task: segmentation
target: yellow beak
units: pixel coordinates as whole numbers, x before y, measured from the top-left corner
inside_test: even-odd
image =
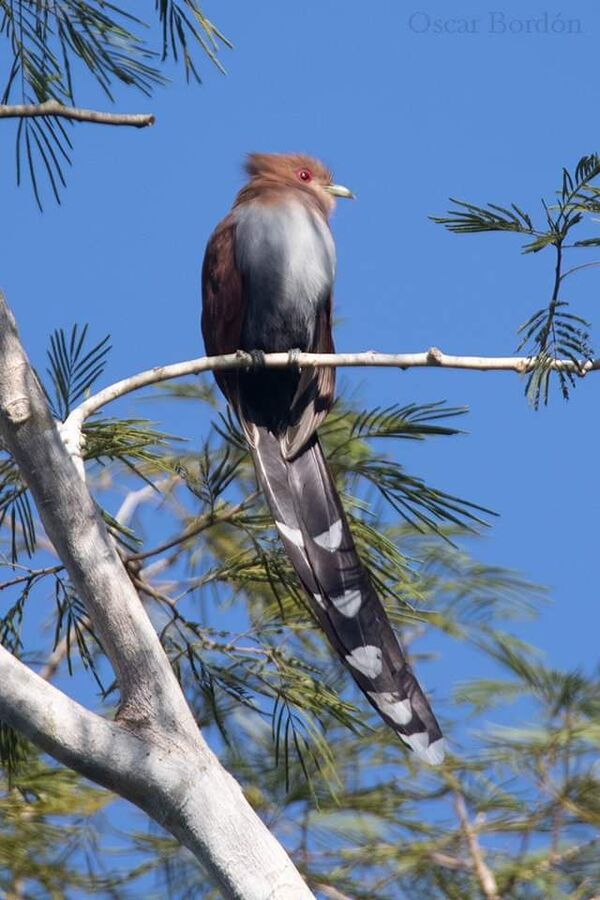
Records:
[[[345,186],[336,184],[327,184],[323,186],[326,191],[336,197],[350,199],[356,199],[355,194]]]

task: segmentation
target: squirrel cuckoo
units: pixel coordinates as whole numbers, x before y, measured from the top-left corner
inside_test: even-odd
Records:
[[[287,553],[305,589],[314,615],[345,666],[381,717],[420,758],[435,765],[444,758],[444,740],[434,714],[407,661],[368,574],[359,559],[340,499],[317,436],[317,428],[329,411],[334,395],[335,368],[291,368],[284,370],[255,369],[215,373],[216,380],[237,415],[249,444],[259,481]],[[333,183],[331,174],[321,162],[303,155],[250,154],[245,167],[250,179],[239,193],[228,216],[217,226],[207,245],[202,272],[203,303],[202,328],[207,354],[218,355],[242,350],[264,352],[299,350],[330,353],[334,350],[332,334],[332,290],[335,268],[335,248],[328,221],[337,197],[353,198],[349,189]]]

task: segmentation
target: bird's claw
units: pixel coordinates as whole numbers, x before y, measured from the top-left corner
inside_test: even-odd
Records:
[[[261,369],[265,367],[265,355],[264,351],[255,349],[246,352],[251,357],[251,361],[247,368],[250,371]]]
[[[288,352],[288,359],[290,367],[298,369],[300,368],[299,361],[299,357],[302,351],[298,348],[291,348]]]

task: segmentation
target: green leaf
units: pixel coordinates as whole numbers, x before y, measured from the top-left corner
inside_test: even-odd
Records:
[[[528,234],[535,234],[530,217],[514,204],[511,209],[490,203],[485,208],[471,203],[451,198],[450,199],[457,209],[449,210],[446,217],[429,216],[434,223],[443,225],[449,230],[455,233],[472,233],[492,231],[507,231]]]
[[[573,246],[578,247],[593,247],[600,246],[600,237],[596,237],[592,238],[579,240],[574,242]]]
[[[0,453],[0,529],[4,523],[8,521],[11,552],[11,559],[13,563],[18,562],[21,546],[25,551],[29,557],[34,553],[36,546],[36,529],[28,490],[21,478],[18,468],[10,456]]]
[[[47,371],[53,385],[53,396],[49,397],[54,417],[62,420],[66,419],[77,401],[81,400],[104,371],[110,347],[108,335],[89,349],[85,346],[87,337],[88,327],[75,324],[68,336],[63,329],[56,330],[51,336],[48,357],[50,366]]]
[[[545,233],[541,234],[532,241],[523,246],[522,251],[524,254],[531,253],[536,253],[548,246],[556,244],[558,239],[556,234],[552,231],[550,231]]]
[[[17,732],[4,722],[0,722],[0,766],[4,769],[9,786],[12,787],[13,783],[18,776],[23,771],[24,765],[31,757],[31,746],[22,735]]]

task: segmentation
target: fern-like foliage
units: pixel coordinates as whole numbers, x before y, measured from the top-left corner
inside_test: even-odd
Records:
[[[13,460],[7,453],[0,451],[0,530],[6,522],[8,527],[11,560],[17,563],[21,548],[30,556],[34,553],[36,542],[36,528],[28,491]]]
[[[31,755],[31,748],[27,741],[17,732],[5,723],[0,721],[0,765],[4,770],[8,784],[11,788],[22,769],[25,761],[29,759]]]
[[[536,311],[517,331],[522,336],[516,351],[522,351],[533,347],[536,351],[536,367],[528,374],[527,393],[536,408],[542,403],[548,405],[550,382],[553,372],[558,380],[562,396],[566,401],[569,397],[569,389],[575,387],[578,373],[585,361],[593,357],[593,349],[590,342],[590,323],[581,317],[565,311],[569,304],[564,301],[558,301],[549,307]],[[562,368],[556,369],[556,359],[566,359],[574,364],[575,370]]]
[[[177,468],[177,472],[183,479],[187,487],[201,503],[204,509],[213,514],[220,498],[237,476],[247,452],[245,448],[241,451],[231,443],[226,443],[223,449],[215,452],[211,449],[210,442],[206,441],[197,460],[196,473],[191,472],[188,467],[181,465]]]
[[[166,451],[176,442],[175,438],[158,430],[145,419],[94,418],[85,422],[83,430],[84,443],[83,452],[85,460],[105,465],[118,461],[144,481],[148,481],[149,475],[161,471],[176,475],[179,466]],[[92,388],[104,371],[110,349],[108,336],[90,346],[88,327],[75,324],[69,332],[59,328],[51,335],[48,353],[47,384],[41,384],[53,415],[59,421],[66,419],[75,406]],[[17,562],[23,550],[30,557],[36,550],[36,522],[28,490],[13,460],[7,452],[0,449],[0,529],[7,524],[8,545],[5,549],[13,562]],[[108,523],[115,533],[135,542],[135,537],[108,517]]]
[[[529,235],[536,235],[530,216],[514,204],[509,208],[490,203],[485,207],[478,206],[471,203],[450,198],[455,208],[442,217],[430,216],[431,220],[437,224],[444,225],[449,231],[460,234],[494,231],[506,231]]]
[[[456,417],[465,414],[466,408],[448,408],[442,403],[403,406],[393,405],[387,408],[331,415],[321,430],[325,445],[330,451],[330,457],[334,470],[339,474],[360,479],[374,487],[396,512],[418,530],[433,530],[445,537],[443,526],[449,524],[476,527],[486,524],[481,515],[494,515],[490,510],[428,485],[423,480],[408,474],[397,460],[376,451],[370,445],[370,441],[398,439],[422,440],[435,436],[453,436],[459,433],[458,429],[437,423],[443,419]]]
[[[518,350],[534,358],[535,363],[526,378],[526,394],[535,409],[548,402],[551,377],[557,377],[562,397],[568,400],[570,389],[575,386],[583,364],[593,356],[589,323],[581,317],[568,311],[569,304],[562,294],[565,279],[581,269],[600,265],[600,261],[584,263],[565,270],[565,253],[573,249],[588,249],[600,246],[600,238],[594,236],[571,241],[571,230],[584,222],[587,215],[600,213],[600,189],[592,183],[600,174],[600,156],[593,154],[580,158],[573,172],[563,168],[560,187],[553,203],[542,202],[543,222],[534,226],[531,216],[514,203],[507,207],[494,204],[483,207],[453,199],[454,207],[445,217],[431,217],[433,221],[458,234],[495,231],[514,232],[530,238],[522,247],[524,253],[536,253],[552,246],[555,256],[553,286],[548,304],[530,317],[519,329],[521,337]],[[572,368],[557,367],[555,362],[562,359],[573,363]]]
[[[53,647],[54,651],[63,637],[65,641],[65,656],[68,668],[69,674],[73,674],[74,665],[73,654],[73,643],[77,649],[77,656],[84,668],[92,674],[101,692],[106,693],[100,678],[96,661],[96,654],[101,647],[86,615],[84,607],[69,581],[57,574],[55,578],[55,590],[56,618]]]
[[[442,402],[424,404],[411,404],[403,406],[394,404],[384,408],[378,407],[373,410],[366,410],[356,416],[351,428],[350,439],[372,440],[378,438],[399,438],[419,440],[438,435],[451,436],[459,433],[456,429],[431,423],[441,420],[445,420],[463,415],[468,411],[465,407],[448,407]]]
[[[220,69],[219,50],[231,44],[204,14],[196,0],[155,0],[155,20],[121,6],[96,0],[62,0],[56,3],[36,2],[29,0],[0,0],[0,39],[5,47],[6,69],[0,103],[40,104],[51,99],[66,105],[77,105],[75,78],[87,72],[112,102],[115,85],[136,90],[150,97],[154,88],[167,82],[161,64],[172,58],[182,65],[186,78],[199,81],[199,56],[206,56]],[[40,174],[43,173],[57,202],[66,183],[65,172],[71,161],[73,123],[49,117],[21,118],[17,128],[17,180],[20,184],[25,174],[29,177],[38,207],[42,208],[43,195]]]
[[[211,61],[221,72],[225,71],[218,57],[219,50],[223,47],[233,47],[225,35],[205,16],[196,0],[184,0],[180,3],[175,0],[154,0],[162,30],[162,50],[161,59],[165,62],[171,55],[176,62],[180,59],[184,68],[186,79],[192,78],[199,82],[201,81],[195,56],[197,48],[201,48]]]
[[[48,353],[49,366],[47,373],[52,383],[52,390],[48,397],[54,417],[62,421],[67,418],[73,407],[89,390],[104,370],[110,348],[110,336],[107,336],[90,348],[86,346],[89,326],[80,327],[75,323],[69,335],[62,329],[58,329],[51,335]]]
[[[118,864],[110,864],[99,850],[103,828],[102,812],[114,801],[110,793],[90,785],[74,773],[43,760],[30,744],[22,747],[17,768],[10,777],[0,777],[0,893],[8,898],[20,892],[28,898],[105,895],[113,897],[122,895],[118,885],[124,886]]]
[[[88,420],[83,429],[85,446],[84,457],[86,461],[97,461],[104,465],[118,460],[145,481],[148,477],[146,471],[154,473],[158,471],[175,473],[175,463],[167,449],[171,449],[177,439],[155,428],[153,424],[144,419],[107,418]]]

